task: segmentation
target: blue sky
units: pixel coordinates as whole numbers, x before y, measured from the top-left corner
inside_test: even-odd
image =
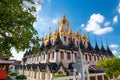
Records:
[[[81,28],[81,34],[85,32],[87,35],[89,31],[90,40],[94,48],[95,44],[95,36],[96,34],[96,39],[99,45],[100,48],[101,46],[101,40],[104,45],[106,49],[106,44],[107,42],[110,48],[116,57],[120,52],[120,36],[119,38],[120,32],[120,22],[119,24],[120,18],[120,1],[118,0],[43,0],[41,5],[36,5],[36,7],[37,11],[35,15],[37,20],[34,24],[35,29],[38,31],[40,38],[43,36],[43,31],[45,34],[45,35],[49,34],[49,28],[51,28],[51,32],[58,28],[58,22],[62,17],[64,14],[70,23],[71,27],[74,33],[76,30],[80,30]],[[14,53],[15,57],[18,57],[16,56],[21,54],[19,54],[15,55]],[[20,57],[19,58],[20,60]]]

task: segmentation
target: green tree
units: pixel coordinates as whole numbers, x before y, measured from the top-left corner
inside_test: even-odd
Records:
[[[108,77],[113,77],[114,80],[117,80],[117,78],[120,74],[120,58],[110,58],[108,59],[102,60],[97,63],[97,67],[102,67],[106,69],[104,71]]]
[[[12,56],[11,49],[13,47],[18,51],[16,52],[23,51],[28,48],[33,47],[34,54],[35,53],[37,53],[39,49],[39,41],[38,34],[34,27],[33,28],[33,24],[36,20],[36,19],[33,13],[36,12],[36,9],[34,5],[35,4],[34,0],[0,0],[0,53],[5,54],[7,56]],[[24,4],[25,2],[29,3],[29,5]]]

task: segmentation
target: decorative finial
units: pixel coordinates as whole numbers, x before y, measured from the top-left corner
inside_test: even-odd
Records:
[[[49,34],[51,31],[51,27],[49,27]]]
[[[44,31],[43,33],[43,39],[44,37]]]
[[[64,18],[66,18],[64,14],[63,17]]]
[[[80,33],[81,35],[81,29],[79,29]],[[81,36],[80,35],[80,40],[82,40]]]

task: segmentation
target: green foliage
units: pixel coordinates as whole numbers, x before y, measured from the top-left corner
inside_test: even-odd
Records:
[[[55,73],[54,78],[57,77],[63,77],[67,75],[64,74],[56,74]]]
[[[38,34],[37,32],[33,26],[33,24],[36,20],[36,19],[33,13],[36,11],[34,6],[32,6],[34,4],[34,0],[0,0],[0,52],[6,54],[6,56],[12,56],[11,49],[13,47],[18,51],[16,52],[23,51],[27,48],[34,47],[33,50],[34,51],[36,51],[32,53],[37,53],[39,50],[39,45],[40,47],[39,42]],[[26,7],[24,3],[26,1],[32,5],[30,6],[32,7]]]
[[[120,74],[120,58],[111,58],[103,60],[102,60],[97,63],[97,67],[101,67],[105,68],[105,71],[104,71],[108,77],[113,77],[113,76],[117,78]]]
[[[16,79],[26,79],[28,78],[24,75],[18,75],[17,74]]]
[[[12,76],[17,76],[17,73],[15,72],[10,72],[9,75]]]
[[[0,56],[7,56],[5,54],[1,53],[0,52]]]

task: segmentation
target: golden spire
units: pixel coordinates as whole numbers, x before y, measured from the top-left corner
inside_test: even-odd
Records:
[[[70,26],[70,24],[68,20],[66,19],[65,15],[64,15],[59,23],[59,25],[63,24],[67,24],[65,25]]]
[[[57,29],[56,31],[55,29],[54,35],[54,39],[57,37],[58,33]]]
[[[80,39],[80,33],[77,29],[76,36],[76,38]]]
[[[68,34],[71,35],[73,34],[72,30],[70,28]]]
[[[52,33],[50,32],[49,37],[51,40],[52,36]]]
[[[89,42],[89,40],[86,35],[85,32],[82,36],[82,38],[85,42]]]

